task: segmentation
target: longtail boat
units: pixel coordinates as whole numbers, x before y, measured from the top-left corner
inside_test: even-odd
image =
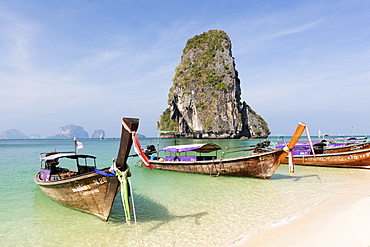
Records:
[[[368,148],[366,149],[361,149],[349,151],[329,153],[318,154],[312,155],[314,154],[304,155],[294,155],[294,163],[297,165],[322,166],[329,167],[358,168],[365,168],[370,169],[370,149]],[[288,163],[287,157],[283,159],[282,163]]]
[[[183,172],[205,174],[209,174],[213,176],[217,176],[224,175],[233,176],[252,177],[257,178],[270,179],[280,165],[281,161],[294,146],[303,132],[306,126],[304,123],[299,123],[293,136],[285,148],[277,149],[270,151],[258,153],[255,153],[243,156],[228,158],[213,156],[203,156],[199,155],[191,156],[179,156],[179,155],[163,157],[158,157],[158,152],[156,158],[152,154],[150,162],[153,168],[165,170]],[[191,150],[201,153],[208,153],[221,149],[217,144],[203,144],[196,148]],[[180,146],[172,146],[167,148],[168,151],[181,152],[191,151],[189,150],[193,147],[190,145],[184,145]]]
[[[292,151],[292,155],[303,155],[320,154],[324,154],[344,152],[353,151],[361,149],[365,149],[370,148],[370,143],[367,139],[367,137],[361,138],[356,138],[351,137],[347,138],[333,138],[328,140],[322,139],[324,140],[312,140],[311,143],[309,141],[305,141],[297,142],[295,146]],[[276,148],[282,148],[287,144],[284,142],[279,142],[276,146]]]
[[[123,118],[122,123],[122,129],[119,152],[113,168],[109,167],[101,169],[96,169],[96,157],[91,155],[79,154],[76,152],[59,152],[41,153],[40,156],[41,167],[39,172],[35,175],[34,180],[45,194],[53,200],[65,206],[69,207],[98,216],[104,221],[108,221],[116,194],[122,186],[121,190],[126,216],[126,220],[129,224],[130,218],[128,207],[129,202],[128,197],[129,193],[128,188],[128,184],[126,179],[130,174],[128,166],[126,162],[133,142],[135,138],[134,134],[138,128],[139,120],[135,118]],[[76,170],[63,167],[63,160],[68,164],[68,160],[78,165]]]
[[[296,145],[291,152],[294,156],[294,163],[297,165],[321,166],[330,167],[357,168],[370,168],[370,142],[360,141],[342,143],[338,145],[330,145],[327,147],[328,143],[324,140],[311,145],[307,144]],[[285,157],[281,163],[288,163],[288,157]]]
[[[324,147],[323,152],[324,153],[326,154],[333,153],[345,152],[358,150],[363,149],[369,149],[370,147],[370,142],[360,142],[362,143],[357,143],[340,146],[328,147]]]

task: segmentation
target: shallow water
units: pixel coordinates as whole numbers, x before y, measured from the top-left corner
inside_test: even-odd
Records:
[[[46,246],[50,245],[75,246],[137,246],[139,238],[140,246],[229,246],[238,241],[266,228],[287,222],[304,211],[330,197],[341,188],[355,183],[368,182],[368,170],[296,166],[295,174],[290,176],[287,165],[281,165],[270,180],[233,177],[214,177],[203,175],[165,171],[134,167],[139,158],[129,158],[132,175],[131,179],[137,219],[137,224],[126,225],[120,195],[116,198],[109,222],[103,222],[94,216],[61,206],[45,196],[33,181],[33,177],[39,168],[39,153],[56,150],[61,151],[73,151],[73,140],[0,140],[1,193],[0,216],[0,240],[2,246]],[[96,155],[99,168],[110,166],[118,151],[119,140],[105,139],[82,139],[85,149],[78,152]],[[222,147],[254,144],[257,140],[216,140]],[[140,139],[143,147],[156,142],[152,138]],[[177,144],[191,143],[195,140],[177,140]],[[166,140],[165,145],[173,145],[175,140]]]

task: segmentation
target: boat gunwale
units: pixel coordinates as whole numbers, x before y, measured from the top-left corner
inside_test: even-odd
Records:
[[[261,153],[252,153],[247,155],[234,157],[226,158],[221,158],[210,160],[190,161],[166,161],[154,160],[150,160],[151,163],[156,164],[179,164],[177,165],[184,164],[190,165],[207,164],[221,162],[230,162],[241,161],[247,158],[257,158],[263,156],[272,154],[280,152],[284,152],[284,150],[282,149],[276,149],[274,150],[273,150]]]
[[[366,142],[357,143],[353,143],[345,145],[332,147],[325,147],[324,150],[333,150],[345,148],[349,148],[357,146],[366,145],[370,144],[370,141],[366,141]],[[354,149],[353,151],[355,151]]]
[[[369,152],[370,150],[370,148],[366,148],[368,149],[361,149],[349,151],[333,153],[316,154],[314,155],[294,155],[294,158],[310,158],[331,156],[338,156],[349,155],[356,154],[364,152]]]
[[[39,176],[40,172],[36,173],[34,179],[34,180],[38,185],[45,186],[49,186],[53,185],[62,184],[68,183],[76,181],[83,179],[92,177],[97,176],[105,177],[104,175],[96,173],[97,172],[92,171],[87,173],[74,175],[71,177],[58,180],[45,181],[41,180]],[[105,167],[107,168],[99,169],[103,171],[109,169],[109,167]],[[112,177],[114,176],[110,176],[108,177]]]

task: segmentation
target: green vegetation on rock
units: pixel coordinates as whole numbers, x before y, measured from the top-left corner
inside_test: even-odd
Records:
[[[231,42],[228,36],[224,31],[216,30],[213,30],[196,36],[188,40],[184,49],[183,50],[183,62],[175,69],[176,73],[173,79],[174,85],[185,88],[192,84],[197,83],[200,87],[215,88],[218,90],[226,92],[228,87],[223,80],[224,75],[218,74],[216,70],[218,60],[222,60],[224,70],[229,70],[230,64],[226,63],[218,53],[222,53],[229,50],[231,46]]]
[[[177,126],[177,122],[171,119],[171,112],[169,106],[162,114],[158,123],[158,129],[164,131],[176,131],[178,130]]]

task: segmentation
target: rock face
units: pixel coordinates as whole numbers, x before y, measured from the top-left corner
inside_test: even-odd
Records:
[[[1,133],[0,134],[0,139],[31,139],[28,136],[22,133],[17,129],[9,129],[11,130],[6,130]]]
[[[105,134],[104,130],[100,129],[99,130],[95,130],[91,136],[91,138],[105,138]]]
[[[70,124],[59,128],[58,134],[46,138],[51,139],[59,139],[78,138],[89,138],[88,132],[84,131],[83,127]]]
[[[199,138],[235,138],[246,137],[250,138],[267,137],[270,133],[267,124],[262,117],[256,114],[246,102],[241,102],[241,91],[240,82],[235,66],[234,58],[232,56],[230,39],[224,31],[216,30],[212,30],[188,40],[184,49],[180,64],[176,69],[176,73],[173,79],[173,85],[170,90],[168,101],[169,107],[163,112],[158,123],[158,130],[174,131],[182,137]]]

